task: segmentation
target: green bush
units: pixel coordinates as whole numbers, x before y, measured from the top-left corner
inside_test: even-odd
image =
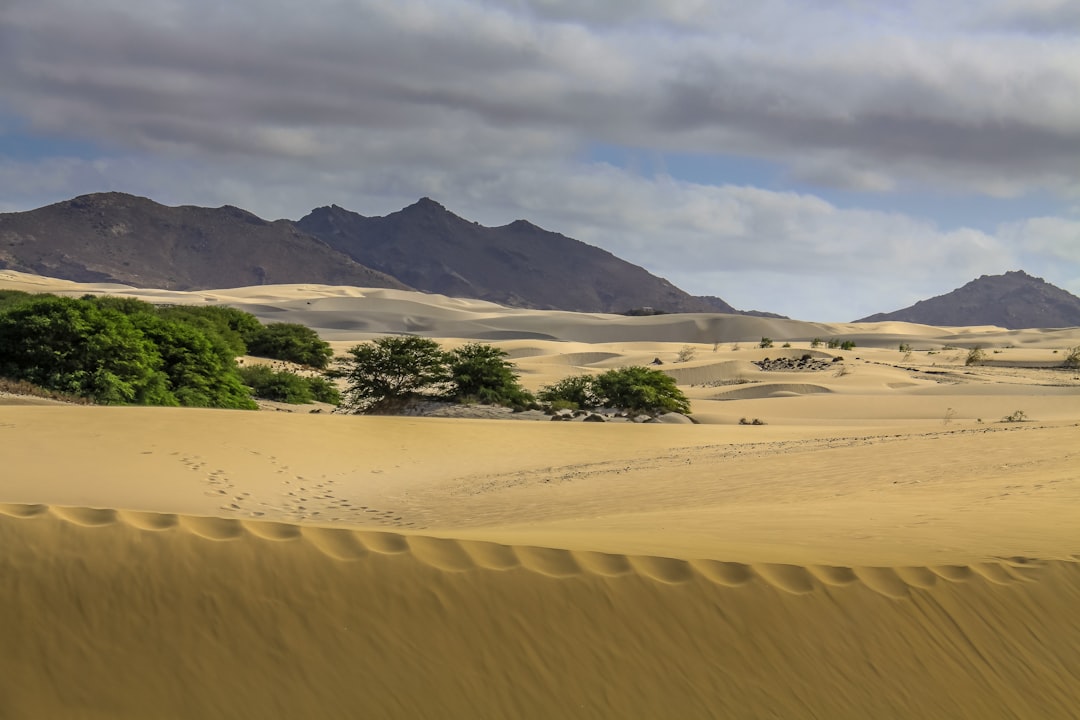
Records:
[[[593,377],[588,375],[577,375],[564,378],[553,384],[543,387],[537,395],[538,400],[554,409],[576,409],[596,407],[600,404],[594,392]]]
[[[0,289],[0,311],[25,301],[34,296],[29,293],[11,289]]]
[[[773,347],[773,339],[766,337],[762,337],[759,343],[759,347],[764,349],[765,348],[769,348]]]
[[[256,317],[246,312],[225,306],[211,305],[202,306],[180,305],[170,307],[158,308],[158,313],[166,318],[181,321],[197,327],[205,332],[218,335],[229,348],[234,356],[247,355],[249,343],[263,331],[263,326]]]
[[[469,343],[450,352],[444,352],[434,340],[417,337],[384,337],[350,349],[347,355],[337,358],[337,366],[326,374],[330,377],[346,379],[342,405],[357,412],[384,413],[400,410],[411,398],[422,397],[456,401],[462,403],[479,402],[508,406],[517,409],[534,406],[535,398],[519,384],[513,364],[506,360],[507,354],[500,349],[481,343]]]
[[[45,388],[90,398],[102,404],[133,404],[178,405],[251,409],[255,407],[241,381],[230,352],[218,338],[206,335],[193,327],[161,317],[151,304],[128,298],[98,298],[76,299],[44,295],[27,298],[0,311],[0,374]]]
[[[449,375],[446,355],[436,341],[414,336],[388,336],[351,348],[345,356],[338,358],[338,366],[328,373],[332,377],[346,379],[347,386],[342,395],[342,405],[351,410],[368,413],[392,412],[400,409],[409,399],[420,396],[441,396],[448,391]]]
[[[255,356],[282,360],[320,369],[327,368],[333,355],[330,345],[322,340],[315,331],[303,325],[292,323],[271,323],[254,332],[246,341],[248,353]]]
[[[461,402],[476,402],[520,408],[528,407],[535,403],[535,398],[520,385],[512,363],[506,361],[507,353],[496,347],[480,343],[470,343],[446,353],[450,387],[447,393],[447,398]]]
[[[687,414],[691,413],[689,401],[676,384],[673,378],[661,371],[639,366],[608,370],[597,376],[581,375],[571,376],[543,388],[537,395],[538,399],[552,409],[568,408],[583,409],[602,407],[613,407],[633,412],[648,413],[676,412]]]
[[[850,340],[846,340],[839,344],[840,349],[845,350],[853,350],[856,346],[855,342]]]
[[[674,379],[661,371],[639,366],[609,370],[593,378],[594,392],[602,405],[640,412],[677,412],[687,414],[691,411],[688,399],[678,388]]]
[[[245,384],[250,387],[254,396],[258,398],[294,404],[305,404],[317,401],[338,404],[340,400],[340,395],[333,383],[321,377],[308,377],[284,370],[276,370],[266,365],[250,365],[240,369],[240,374]]]
[[[816,348],[820,347],[823,341],[820,338],[816,337],[812,339],[810,344],[811,348]]]
[[[154,345],[134,325],[128,317],[117,311],[103,308],[82,300],[41,295],[10,306],[0,314],[0,375],[29,382],[47,389],[88,397],[99,403],[178,404],[168,390],[162,359]]]

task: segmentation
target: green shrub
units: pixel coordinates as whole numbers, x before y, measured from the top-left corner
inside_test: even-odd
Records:
[[[849,340],[847,340],[840,343],[840,349],[845,350],[853,350],[856,346],[856,342]]]
[[[306,377],[307,384],[314,400],[338,406],[341,402],[341,395],[336,385],[325,377]]]
[[[520,385],[513,364],[506,360],[507,353],[499,348],[481,343],[470,343],[446,353],[450,386],[446,397],[461,402],[475,402],[521,408],[535,404],[535,398]]]
[[[968,366],[981,364],[986,359],[986,354],[981,346],[976,346],[968,350],[965,360],[965,365]]]
[[[765,348],[769,348],[773,347],[773,339],[766,337],[762,337],[759,343],[759,347],[764,349]]]
[[[250,387],[254,396],[263,399],[295,404],[302,404],[311,403],[314,398],[304,378],[292,372],[275,370],[269,366],[260,364],[247,366],[240,369],[240,374],[245,384]]]
[[[543,387],[537,394],[537,399],[553,409],[576,409],[596,407],[600,404],[594,392],[593,377],[588,375],[577,375],[564,378],[553,384]]]
[[[247,352],[252,355],[286,361],[324,370],[329,364],[333,353],[328,343],[322,340],[315,331],[303,325],[292,323],[272,323],[262,327],[247,340]]]
[[[47,389],[88,397],[101,404],[178,404],[169,392],[160,354],[151,342],[121,313],[80,300],[53,296],[39,296],[14,304],[0,314],[0,375],[29,382]]]
[[[25,301],[34,296],[29,293],[17,290],[9,289],[0,289],[0,311]]]
[[[240,375],[255,397],[263,399],[295,404],[305,404],[317,401],[338,404],[340,400],[340,394],[334,385],[323,377],[307,377],[285,370],[276,370],[266,365],[252,365],[240,368]]]
[[[345,379],[348,385],[342,395],[342,405],[357,412],[372,413],[393,412],[401,408],[409,399],[420,396],[438,396],[447,393],[449,380],[446,355],[435,340],[413,336],[387,336],[351,348],[344,357],[337,358],[338,366],[328,373],[332,377]]]
[[[593,390],[601,405],[639,412],[677,412],[686,414],[690,413],[690,404],[687,398],[678,388],[674,379],[661,371],[639,366],[609,370],[593,378]]]
[[[639,366],[610,370],[596,376],[582,375],[570,376],[541,389],[536,397],[551,409],[587,409],[605,406],[641,413],[676,412],[687,414],[691,413],[689,401],[676,384],[674,379],[661,371]]]
[[[899,351],[906,354],[912,352],[912,348],[910,344],[904,343],[899,344]]]
[[[241,381],[230,352],[218,338],[206,335],[193,327],[161,317],[151,304],[128,298],[97,298],[75,299],[44,295],[20,301],[0,312],[0,375],[27,381],[47,389],[88,397],[102,404],[181,405],[249,409],[255,407]]]
[[[187,305],[158,308],[158,313],[166,318],[180,321],[195,326],[209,334],[217,334],[235,356],[248,354],[248,345],[264,328],[257,318],[249,313],[230,307],[214,305],[199,306]]]
[[[816,337],[812,339],[810,344],[811,348],[817,348],[821,346],[823,342],[820,338]]]

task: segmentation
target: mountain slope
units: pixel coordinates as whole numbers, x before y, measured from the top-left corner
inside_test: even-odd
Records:
[[[244,210],[229,206],[214,209],[189,206],[169,207],[140,197],[119,193],[90,194],[27,212],[0,214],[0,267],[76,281],[115,282],[151,288],[179,289],[222,288],[253,285],[302,282],[409,289],[398,280],[367,268],[318,240],[297,230],[290,221],[267,222]]]
[[[693,297],[666,281],[603,250],[521,220],[499,227],[485,227],[457,216],[426,197],[396,213],[380,217],[366,217],[336,206],[318,208],[296,223],[298,227],[363,264],[389,274],[418,289],[455,296],[477,298],[513,306],[595,312],[620,312],[646,306],[669,312],[736,312],[723,301]]]
[[[1080,298],[1019,269],[994,276],[982,276],[949,293],[918,302],[911,306],[894,312],[876,314],[854,322],[902,321],[939,326],[959,326],[994,325],[1010,329],[1065,327],[1080,326]]]

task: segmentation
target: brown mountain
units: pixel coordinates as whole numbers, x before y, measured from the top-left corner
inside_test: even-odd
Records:
[[[365,265],[391,275],[420,290],[461,297],[478,298],[512,306],[594,312],[622,312],[636,308],[649,307],[669,312],[736,312],[717,298],[705,299],[692,296],[666,281],[601,249],[520,220],[501,227],[488,227],[463,219],[429,198],[424,198],[398,212],[379,217],[366,217],[336,206],[318,208],[296,223],[298,227]]]
[[[921,301],[907,308],[893,312],[873,315],[855,322],[902,321],[941,326],[994,325],[1010,329],[1071,327],[1080,326],[1080,298],[1042,280],[1019,270],[995,276],[983,276],[947,294]]]
[[[145,198],[119,193],[90,194],[27,212],[0,214],[0,267],[82,282],[117,282],[141,287],[175,289],[206,289],[282,283],[317,283],[409,289],[398,280],[364,266],[301,231],[287,220],[268,222],[242,209],[226,206],[215,209],[189,206],[167,207]]]

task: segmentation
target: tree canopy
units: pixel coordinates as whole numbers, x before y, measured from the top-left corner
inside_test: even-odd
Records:
[[[659,370],[637,366],[609,370],[596,376],[584,375],[570,376],[541,389],[537,398],[550,405],[558,403],[580,408],[613,407],[641,413],[674,412],[689,414],[691,410],[689,401],[671,376]]]
[[[343,406],[358,412],[372,413],[393,412],[401,409],[409,400],[422,397],[460,402],[478,402],[516,407],[524,407],[534,402],[533,396],[520,386],[512,365],[503,350],[481,343],[470,343],[449,352],[443,351],[435,340],[413,336],[388,336],[351,348],[347,355],[338,359],[338,366],[330,375],[347,380],[347,386],[343,394]]]
[[[177,319],[164,316],[151,304],[129,298],[65,298],[49,295],[33,295],[0,309],[0,375],[33,383],[41,387],[91,398],[102,404],[150,404],[253,409],[255,405],[240,378],[231,349],[223,339]]]

